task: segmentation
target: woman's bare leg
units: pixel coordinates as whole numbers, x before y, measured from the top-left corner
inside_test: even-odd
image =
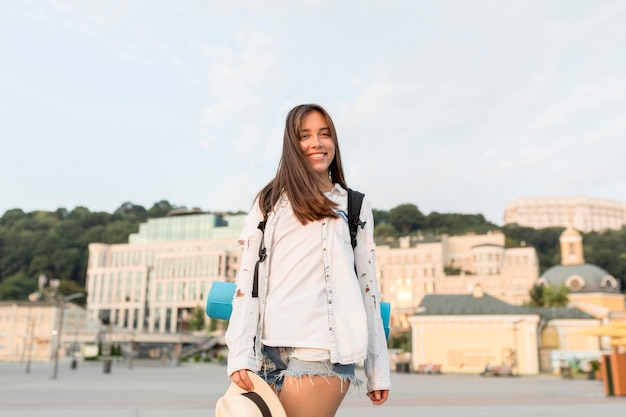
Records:
[[[299,377],[286,377],[281,392],[280,390],[279,398],[285,409],[287,417],[334,417],[349,388],[350,382],[346,381],[342,382],[339,377],[305,376]]]

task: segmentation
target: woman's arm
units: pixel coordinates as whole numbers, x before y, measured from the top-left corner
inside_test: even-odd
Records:
[[[236,282],[237,285],[233,299],[233,309],[225,336],[226,342],[229,349],[227,368],[228,375],[232,376],[236,371],[248,369],[253,370],[257,369],[254,348],[254,342],[257,331],[259,319],[259,305],[258,298],[251,298],[255,265],[258,258],[258,250],[263,234],[257,227],[259,222],[263,219],[256,202],[245,221],[245,225],[238,242],[243,251]]]
[[[380,309],[380,294],[376,274],[375,246],[373,232],[374,224],[371,206],[368,200],[364,198],[360,218],[365,221],[365,226],[357,231],[357,245],[355,249],[355,260],[357,272],[368,322],[368,342],[367,357],[365,361],[365,371],[367,379],[367,390],[374,404],[381,404],[387,399],[387,391],[391,388],[390,372],[387,343],[382,321]]]

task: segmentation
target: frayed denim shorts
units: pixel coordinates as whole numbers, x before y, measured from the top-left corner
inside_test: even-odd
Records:
[[[330,362],[330,354],[327,350],[285,347],[273,347],[262,345],[263,363],[261,370],[258,374],[278,392],[282,389],[285,376],[302,377],[307,376],[338,377],[342,382],[342,391],[344,381],[359,386],[363,383],[355,376],[355,364],[339,364]]]

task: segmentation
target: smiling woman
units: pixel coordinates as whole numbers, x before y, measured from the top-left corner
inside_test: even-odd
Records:
[[[390,386],[390,374],[385,333],[380,313],[380,297],[376,275],[372,208],[364,198],[358,218],[366,221],[357,232],[354,249],[346,219],[348,194],[335,127],[325,108],[312,103],[294,107],[286,117],[282,154],[276,175],[259,193],[239,239],[243,252],[226,340],[229,348],[228,372],[234,384],[248,392],[254,388],[248,372],[255,371],[274,388],[288,417],[333,417],[351,385],[362,384],[355,374],[355,364],[364,361],[367,380],[367,395],[375,406],[386,402]],[[258,281],[258,295],[253,289]]]

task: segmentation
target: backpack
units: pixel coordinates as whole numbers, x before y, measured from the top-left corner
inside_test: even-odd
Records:
[[[361,221],[359,217],[364,196],[364,194],[360,192],[348,188],[348,202],[347,206],[348,214],[348,222],[350,231],[351,243],[353,251],[357,245],[357,235],[358,227],[364,228],[366,222]]]

